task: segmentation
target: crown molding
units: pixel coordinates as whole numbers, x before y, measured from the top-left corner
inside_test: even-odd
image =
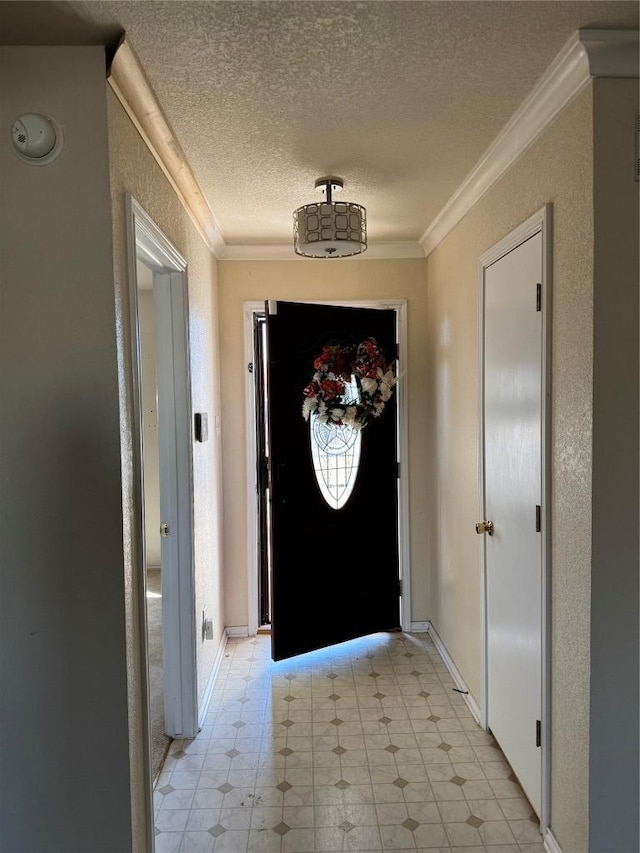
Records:
[[[640,70],[639,65],[639,42],[640,34],[638,30],[601,30],[584,28],[577,31],[576,37],[580,42],[585,54],[591,78],[638,78]]]
[[[295,254],[291,244],[266,244],[264,245],[227,245],[219,259],[235,261],[303,261],[307,263],[312,259]],[[352,260],[359,261],[389,259],[412,259],[425,257],[423,249],[417,241],[407,241],[405,242],[384,242],[369,244],[366,251],[357,255],[341,258],[323,258],[315,259],[324,263],[328,260],[336,261],[343,260]]]
[[[638,53],[639,34],[637,30],[597,30],[581,29],[574,33],[499,134],[424,233],[419,241],[427,257],[460,221],[592,79],[598,77],[637,78],[639,74]]]
[[[214,255],[219,258],[224,252],[225,244],[219,225],[197,182],[186,157],[175,136],[163,112],[141,64],[133,49],[125,37],[117,49],[108,73],[108,82],[190,216],[203,239]]]

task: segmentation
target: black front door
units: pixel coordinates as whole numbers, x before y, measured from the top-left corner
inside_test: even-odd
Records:
[[[376,375],[375,362],[396,365],[396,316],[394,311],[279,302],[267,305],[270,490],[271,499],[272,587],[271,627],[273,660],[279,660],[379,631],[399,629],[400,619],[398,538],[397,424],[395,387],[389,396],[388,372],[383,369],[388,381],[377,390],[365,374]],[[342,408],[332,407],[330,417],[321,409],[310,410],[330,394],[312,392],[336,365],[358,382],[345,386]],[[360,430],[353,426],[363,412],[378,412]],[[366,405],[346,407],[349,401]],[[344,421],[336,422],[344,410]]]

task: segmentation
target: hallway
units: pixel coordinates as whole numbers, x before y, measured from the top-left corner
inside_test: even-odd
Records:
[[[155,788],[156,853],[328,853],[335,851],[422,851],[432,853],[543,853],[538,823],[494,740],[475,723],[428,634],[378,634],[278,663],[271,661],[269,636],[229,639],[203,729],[194,741],[174,741]]]

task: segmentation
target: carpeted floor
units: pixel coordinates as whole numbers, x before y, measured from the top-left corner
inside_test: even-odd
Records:
[[[164,718],[164,693],[163,670],[161,574],[159,569],[152,569],[147,571],[147,617],[148,655],[151,744],[151,763],[152,777],[154,781],[160,771],[171,740],[165,733]]]

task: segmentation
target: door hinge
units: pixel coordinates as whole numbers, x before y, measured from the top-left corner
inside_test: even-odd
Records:
[[[254,367],[253,363],[249,362],[247,366],[248,372],[252,374],[253,372]]]
[[[170,533],[170,528],[168,523],[161,523],[160,528],[160,535],[164,538],[169,537]]]
[[[403,593],[402,588],[403,590],[403,583],[401,579],[400,578],[397,582],[398,596],[402,598]]]
[[[537,283],[536,288],[536,311],[539,312],[542,310],[542,287],[541,283]]]
[[[635,159],[634,166],[635,164],[634,178],[636,182],[640,180],[640,114],[636,114],[635,127]]]
[[[400,479],[400,462],[397,462],[396,465],[396,478],[399,479]]]
[[[535,517],[536,519],[535,524],[535,528],[536,532],[541,532],[541,505],[536,505],[536,510]]]
[[[536,747],[541,747],[541,722],[540,720],[536,720]]]
[[[257,464],[257,492],[261,493],[268,488],[269,478],[269,459],[265,455],[261,455]]]

